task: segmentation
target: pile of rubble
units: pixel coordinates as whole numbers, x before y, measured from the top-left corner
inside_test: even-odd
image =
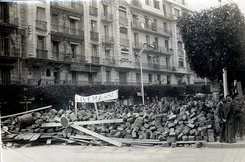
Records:
[[[3,135],[3,141],[11,137],[16,139],[19,133],[26,133],[39,134],[38,138],[36,134],[37,139],[42,135],[46,135],[48,134],[54,137],[59,138],[73,140],[86,143],[95,143],[101,139],[94,136],[86,136],[87,134],[92,135],[87,132],[81,131],[76,127],[70,127],[69,125],[81,126],[85,129],[93,132],[109,139],[118,139],[122,141],[136,139],[139,141],[139,139],[147,141],[156,141],[154,142],[164,141],[168,144],[176,143],[176,141],[203,141],[201,140],[211,141],[215,141],[214,126],[214,116],[212,108],[203,102],[198,102],[190,102],[184,105],[179,103],[171,102],[173,103],[165,102],[152,103],[145,105],[123,106],[119,107],[113,106],[111,108],[99,107],[99,116],[97,120],[96,114],[93,109],[80,109],[76,115],[74,111],[61,109],[59,110],[51,109],[45,112],[34,112],[15,117],[9,118],[6,120],[2,121],[2,128],[5,127],[5,132]],[[61,118],[65,118],[68,123],[67,127],[62,127]],[[15,134],[15,137],[9,134]]]

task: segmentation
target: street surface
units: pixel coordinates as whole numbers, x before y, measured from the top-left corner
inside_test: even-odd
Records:
[[[245,148],[199,148],[201,149],[193,148],[183,148],[185,147],[177,148],[151,147],[145,147],[141,146],[133,147],[124,147],[120,148],[114,147],[110,147],[102,146],[104,147],[86,146],[74,146],[54,145],[49,146],[39,146],[24,148],[12,149],[8,148],[3,150],[2,162],[245,162]]]

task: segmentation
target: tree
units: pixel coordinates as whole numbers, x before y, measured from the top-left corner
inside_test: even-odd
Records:
[[[207,10],[203,10],[199,12],[195,12],[185,13],[178,19],[178,25],[182,34],[188,61],[192,70],[199,76],[203,78],[207,77],[211,80],[214,80],[218,78],[218,75],[222,74],[222,69],[226,68],[230,74],[233,74],[244,51],[245,33],[245,20],[243,15],[240,10],[236,4],[228,4],[217,8],[212,8]]]

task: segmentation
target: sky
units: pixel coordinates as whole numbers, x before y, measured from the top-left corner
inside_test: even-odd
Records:
[[[197,10],[197,11],[208,8],[212,7],[219,6],[219,0],[188,0],[189,6],[192,10]],[[232,2],[237,3],[240,9],[243,13],[244,15],[245,13],[245,0],[222,0],[222,4],[228,3]]]

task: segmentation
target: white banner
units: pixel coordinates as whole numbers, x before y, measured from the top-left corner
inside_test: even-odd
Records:
[[[96,95],[86,96],[81,96],[76,94],[75,97],[75,102],[90,103],[94,103],[104,101],[116,99],[118,98],[118,90],[117,90],[110,92]]]

